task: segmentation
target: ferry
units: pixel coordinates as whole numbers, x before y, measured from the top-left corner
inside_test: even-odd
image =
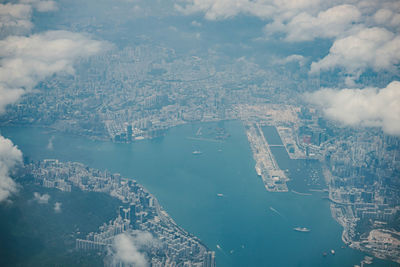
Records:
[[[292,229],[296,230],[294,231],[303,232],[310,232],[311,230],[305,227],[296,227]]]
[[[191,153],[194,155],[198,155],[202,154],[202,152],[198,150],[196,150]]]

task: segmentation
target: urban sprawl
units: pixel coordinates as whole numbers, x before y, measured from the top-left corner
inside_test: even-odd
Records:
[[[321,182],[331,202],[331,214],[343,228],[342,240],[350,247],[361,250],[380,258],[389,259],[400,263],[400,243],[398,226],[400,211],[400,138],[385,134],[377,128],[344,127],[326,119],[301,97],[304,91],[318,89],[322,84],[329,85],[336,77],[322,76],[311,78],[300,70],[289,69],[290,66],[273,66],[269,68],[262,68],[244,58],[223,60],[225,64],[215,54],[180,56],[172,49],[151,45],[146,46],[127,47],[121,51],[110,51],[77,63],[75,75],[60,75],[47,79],[39,85],[39,91],[25,96],[19,103],[8,107],[8,111],[0,119],[1,125],[35,125],[95,139],[111,140],[115,142],[130,142],[162,136],[170,128],[184,123],[229,120],[239,120],[243,122],[254,157],[257,174],[261,177],[267,190],[273,192],[290,192],[288,184],[291,178],[286,171],[279,168],[263,131],[263,126],[276,126],[284,147],[292,159],[312,159],[321,161],[325,181]],[[118,216],[111,224],[101,226],[98,233],[91,233],[85,238],[77,239],[76,246],[80,249],[99,249],[109,246],[113,235],[128,230],[138,230],[150,232],[162,241],[160,247],[150,249],[148,254],[152,256],[152,266],[211,266],[215,264],[214,255],[197,239],[178,227],[159,205],[153,196],[132,180],[86,168],[78,163],[62,163],[55,161],[46,161],[31,166],[36,178],[46,187],[55,187],[65,191],[77,188],[107,193],[118,198],[124,203]],[[373,79],[378,83],[385,83],[385,77],[370,77],[366,75],[359,78],[367,82]]]

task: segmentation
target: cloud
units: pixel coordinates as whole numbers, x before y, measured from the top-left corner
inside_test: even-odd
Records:
[[[47,32],[36,34],[29,36],[9,36],[5,39],[0,41],[0,112],[3,112],[7,104],[14,103],[23,93],[28,92],[40,81],[56,73],[64,72],[71,74],[74,72],[73,65],[78,58],[91,56],[103,50],[109,46],[107,43],[94,40],[83,34],[66,31],[47,31]]]
[[[46,194],[41,195],[40,193],[36,192],[34,192],[34,201],[36,201],[40,204],[48,204],[49,198],[50,200],[50,195]]]
[[[46,12],[53,11],[57,10],[57,4],[53,1],[31,0],[22,0],[16,4],[10,3],[4,4],[0,4],[0,38],[3,38],[9,35],[24,35],[30,33],[34,25],[31,21],[32,14],[33,8],[39,12]]]
[[[22,164],[22,154],[20,150],[12,144],[11,140],[5,138],[0,135],[0,202],[7,200],[12,194],[17,192],[17,184],[11,179],[10,175],[12,171],[17,165]]]
[[[203,13],[206,20],[219,20],[228,19],[240,15],[254,16],[266,21],[264,29],[266,40],[277,37],[283,37],[282,41],[291,42],[297,42],[312,41],[321,38],[334,40],[328,55],[320,60],[312,64],[310,73],[316,73],[336,68],[340,68],[349,74],[357,77],[366,69],[371,68],[376,71],[385,70],[394,70],[395,65],[400,62],[400,38],[398,34],[400,27],[400,2],[393,0],[374,1],[370,0],[335,0],[331,1],[311,0],[302,0],[298,1],[286,0],[281,1],[275,0],[183,0],[174,7],[182,13],[187,15],[197,13]],[[349,85],[354,81],[355,77],[349,77]]]
[[[394,80],[386,87],[381,89],[375,88],[334,90],[332,89],[322,89],[316,92],[304,95],[307,101],[316,105],[321,109],[326,117],[350,126],[379,127],[387,134],[400,136],[400,82]]]
[[[322,70],[330,70],[339,67],[344,68],[347,72],[352,74],[366,70],[367,68],[371,68],[376,71],[385,70],[394,70],[396,69],[395,65],[400,63],[400,37],[383,28],[375,27],[364,29],[355,34],[336,40],[331,47],[328,55],[319,61],[312,63],[310,73],[317,73]]]
[[[94,40],[85,35],[66,31],[51,31],[25,36],[21,36],[29,33],[33,27],[31,20],[33,8],[39,12],[53,11],[57,9],[56,2],[47,0],[21,0],[19,4],[0,4],[0,50],[0,114],[4,112],[7,105],[17,102],[23,94],[30,91],[42,80],[56,73],[64,72],[72,74],[74,61],[81,57],[85,57],[93,55],[108,47],[106,43]],[[9,141],[0,135],[0,202],[7,200],[9,196],[17,191],[17,184],[11,179],[10,174],[15,166],[22,163],[22,152]],[[47,195],[36,194],[35,198],[39,203],[48,202]]]
[[[156,246],[157,242],[149,232],[137,231],[127,232],[116,236],[114,240],[113,249],[113,263],[121,263],[131,265],[137,267],[145,267],[150,266],[143,250],[149,247]]]
[[[205,18],[209,20],[214,20],[225,19],[230,18],[242,13],[242,14],[253,15],[259,17],[267,17],[271,15],[275,7],[271,4],[268,4],[267,1],[257,0],[253,1],[247,0],[189,0],[184,2],[183,0],[184,4],[176,4],[175,7],[177,10],[187,15],[200,12],[205,12]]]
[[[54,205],[54,211],[57,213],[61,213],[62,210],[61,209],[62,203],[58,202],[57,201]]]
[[[360,21],[361,17],[360,11],[354,5],[339,5],[320,12],[315,17],[307,12],[303,12],[295,16],[286,23],[277,20],[273,23],[269,24],[265,27],[265,32],[269,34],[277,32],[284,32],[286,35],[286,40],[292,42],[307,41],[311,41],[317,38],[334,38],[338,36],[343,36],[345,33],[354,29],[354,24]]]
[[[200,27],[203,25],[201,23],[195,20],[191,22],[191,25],[196,27]]]
[[[292,55],[291,55],[282,59],[275,60],[274,62],[277,64],[281,64],[282,65],[293,62],[298,62],[299,66],[304,66],[307,60],[304,56],[295,54],[294,54]]]
[[[31,19],[32,9],[30,5],[20,4],[14,4],[9,3],[5,4],[0,4],[0,38],[3,38],[8,35],[12,34],[17,35],[29,33],[33,26]]]
[[[383,8],[384,9],[380,9],[374,14],[373,18],[376,24],[377,23],[379,25],[385,25],[394,27],[398,27],[400,24],[400,14],[396,13],[389,9]]]
[[[28,4],[32,5],[37,11],[42,12],[56,11],[58,9],[57,5],[55,1],[47,0],[20,0],[21,3]]]

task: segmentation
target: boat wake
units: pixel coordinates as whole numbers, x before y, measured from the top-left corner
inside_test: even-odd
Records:
[[[270,207],[270,210],[282,217],[284,216],[278,211],[274,208],[272,207]]]

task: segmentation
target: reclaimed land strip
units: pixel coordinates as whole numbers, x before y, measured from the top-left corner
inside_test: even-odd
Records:
[[[288,192],[287,181],[289,180],[284,171],[280,169],[271,151],[268,143],[264,136],[259,124],[253,123],[249,123],[247,126],[247,135],[253,154],[254,159],[256,162],[255,168],[257,173],[262,179],[264,183],[266,190],[273,192]]]

